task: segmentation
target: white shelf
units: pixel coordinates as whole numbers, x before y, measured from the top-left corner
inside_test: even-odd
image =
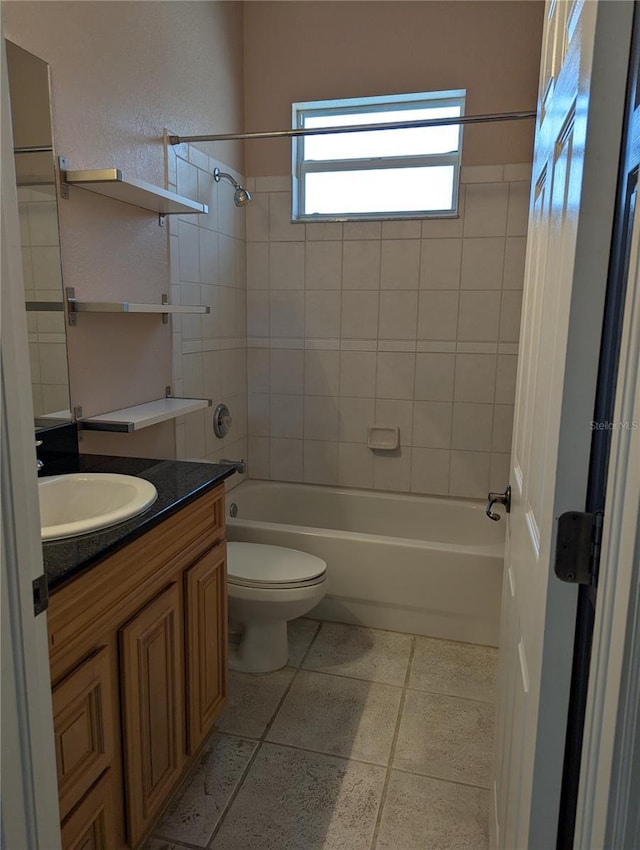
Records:
[[[208,212],[208,206],[189,199],[172,192],[134,178],[124,176],[123,172],[117,168],[91,170],[61,170],[61,180],[65,183],[163,215],[172,214],[195,214]]]
[[[54,412],[48,413],[35,416],[35,419],[42,420],[50,420],[53,422],[71,422],[73,418],[72,412],[69,410],[61,410]]]
[[[75,288],[70,287],[65,290],[68,307],[69,324],[76,325],[76,314],[80,312],[101,313],[125,313],[148,314],[159,314],[163,316],[163,321],[167,321],[168,314],[210,314],[210,306],[188,305],[175,305],[167,303],[138,303],[123,301],[110,302],[106,301],[80,301],[75,298]],[[35,309],[32,305],[26,309]],[[162,299],[169,297],[163,294]]]
[[[97,416],[79,419],[79,426],[85,430],[120,432],[133,432],[211,406],[211,399],[199,399],[177,398],[170,397],[102,414]]]
[[[201,314],[208,314],[211,308],[207,306],[187,306],[167,304],[152,304],[125,302],[95,302],[71,301],[74,312],[140,313],[147,314],[176,314],[180,313]]]

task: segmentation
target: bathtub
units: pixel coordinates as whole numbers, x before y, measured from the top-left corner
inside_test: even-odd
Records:
[[[313,617],[478,644],[497,645],[498,637],[505,522],[492,522],[484,515],[484,505],[477,502],[301,484],[246,480],[227,495],[227,534],[228,540],[271,544],[298,549],[317,555],[328,563],[328,590],[326,598],[309,614]]]

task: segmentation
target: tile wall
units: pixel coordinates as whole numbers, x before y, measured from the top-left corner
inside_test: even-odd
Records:
[[[194,146],[182,145],[168,150],[168,185],[174,191],[207,204],[210,210],[207,215],[169,217],[172,303],[186,305],[205,305],[210,307],[210,314],[178,315],[172,316],[173,391],[176,396],[210,398],[213,403],[211,407],[191,414],[176,421],[176,457],[184,459],[247,459],[247,397],[245,209],[234,207],[233,188],[228,182],[215,183],[212,170],[217,166],[241,182],[243,177],[218,160],[214,160]],[[213,415],[216,404],[225,402],[231,411],[233,422],[230,433],[222,440],[213,433]],[[240,482],[242,476],[234,475],[228,487]]]
[[[529,163],[463,168],[459,219],[423,221],[291,224],[290,177],[262,177],[248,183],[256,198],[247,211],[247,329],[249,469],[250,477],[482,498],[489,489],[502,489],[508,476],[530,181]],[[400,426],[400,448],[392,452],[374,452],[367,447],[367,427],[374,424]]]
[[[26,301],[51,301],[61,303],[63,299],[56,195],[55,185],[39,185],[31,187],[22,186],[18,188],[18,196],[25,295]],[[30,349],[34,416],[69,409],[68,370],[64,311],[27,312],[27,317]]]

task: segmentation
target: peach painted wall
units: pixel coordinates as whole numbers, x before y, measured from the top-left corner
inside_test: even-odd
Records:
[[[245,126],[247,130],[273,130],[291,126],[291,102],[429,90],[467,88],[467,114],[535,109],[544,3],[540,1],[496,2],[489,0],[470,2],[418,0],[414,2],[365,0],[275,2],[250,0],[245,5]],[[533,122],[518,122],[465,129],[463,164],[480,165],[532,160]],[[287,139],[248,143],[246,173],[252,176],[283,175],[290,172],[291,148]]]
[[[164,187],[166,166],[162,136],[163,128],[182,134],[205,133],[213,124],[223,131],[237,128],[242,122],[243,50],[243,3],[237,2],[37,2],[11,0],[2,4],[4,36],[50,63],[55,152],[66,157],[69,169],[116,167],[133,176]],[[163,292],[169,292],[168,228],[160,228],[155,214],[73,188],[70,199],[59,203],[64,281],[81,299],[157,302]],[[156,317],[81,315],[77,327],[68,329],[72,405],[80,404],[87,416],[162,397],[171,380],[171,328]],[[172,454],[174,450],[173,422],[131,435],[106,438],[87,435],[85,449],[137,453]],[[242,171],[242,146],[228,143],[215,148],[220,158]]]

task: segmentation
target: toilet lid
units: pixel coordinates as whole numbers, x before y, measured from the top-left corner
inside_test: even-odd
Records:
[[[263,544],[232,542],[227,544],[227,562],[228,576],[230,580],[253,585],[279,585],[306,582],[322,577],[326,571],[326,562],[311,554],[283,547]]]

